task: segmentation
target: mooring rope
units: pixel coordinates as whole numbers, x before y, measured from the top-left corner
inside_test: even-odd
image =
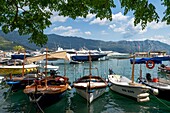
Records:
[[[42,113],[44,113],[44,112],[40,106],[37,101],[35,101],[38,107]],[[34,100],[35,99],[36,99],[34,95],[33,93]]]
[[[168,108],[170,108],[170,106],[169,106],[165,103],[162,101],[160,100],[162,99],[160,99],[154,95],[153,95],[156,99]]]

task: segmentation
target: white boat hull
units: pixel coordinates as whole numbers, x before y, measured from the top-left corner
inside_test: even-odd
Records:
[[[0,82],[1,84],[4,79],[4,77],[2,76],[0,76]]]
[[[163,83],[168,84],[170,85],[170,80],[165,78],[159,78],[159,82]]]
[[[149,101],[149,93],[146,92],[148,92],[150,87],[148,87],[144,85],[136,83],[131,83],[131,79],[130,81],[128,78],[118,75],[109,75],[108,78],[109,76],[109,80],[111,83],[110,88],[111,90],[121,94],[124,95],[134,98],[139,102],[148,101]]]
[[[77,89],[76,87],[76,92],[81,96],[84,98],[90,103],[94,100],[96,99],[105,93],[106,89],[106,88],[97,89],[93,89],[90,91],[82,89]]]
[[[110,88],[111,90],[117,92],[121,94],[135,98],[138,98],[138,95],[144,92],[146,92],[146,89],[145,88],[137,87],[129,87],[121,86],[113,84],[112,84]]]

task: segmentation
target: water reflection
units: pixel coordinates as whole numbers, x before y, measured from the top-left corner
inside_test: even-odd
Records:
[[[86,99],[82,98],[81,96],[76,93],[74,93],[74,95],[71,99],[71,109],[72,109],[74,113],[101,113],[99,112],[103,111],[105,103],[106,105],[108,101],[107,100],[108,97],[107,94],[108,96],[107,92],[95,100],[90,104],[88,103]]]
[[[49,106],[44,109],[43,110],[44,113],[128,113],[146,113],[158,113],[163,112],[161,113],[166,113],[170,112],[170,102],[164,100],[160,100],[153,96],[149,96],[151,97],[149,102],[139,103],[135,100],[130,99],[132,98],[125,97],[114,92],[110,90],[100,97],[92,102],[90,105],[88,105],[86,99],[84,99],[76,93],[75,89],[74,88],[71,90],[66,92],[66,95],[59,101]],[[28,97],[24,94],[22,90],[11,94],[6,97],[8,97],[4,102],[5,96],[3,93],[6,90],[0,89],[0,101],[2,102],[0,108],[0,112],[3,113],[36,113],[36,107],[30,103]],[[122,74],[130,78],[131,74],[131,66],[129,62],[129,60],[120,60],[118,61],[114,60],[111,60],[107,61],[93,62],[93,67],[97,67],[99,70],[99,74],[104,77],[108,75],[108,68],[112,68],[114,72],[118,74]],[[83,75],[83,69],[84,67],[88,67],[89,66],[88,62],[83,64],[72,65],[68,64],[66,66],[66,77],[67,75],[72,83],[76,78],[77,78]],[[59,65],[60,67],[60,72],[62,76],[64,73],[64,65]],[[136,75],[139,75],[139,66],[135,66],[135,71]],[[143,74],[148,71],[144,65],[143,68]],[[151,71],[151,74],[156,72],[157,68],[155,66],[155,69]]]
[[[5,99],[2,104],[1,109],[2,111],[0,112],[6,113],[10,112],[11,113],[18,113],[25,112],[29,112],[27,108],[31,105],[30,104],[28,100],[27,101],[25,94],[24,96],[22,91],[19,91],[17,92],[12,93],[14,92],[4,92],[5,95],[4,96],[5,98],[3,99]]]

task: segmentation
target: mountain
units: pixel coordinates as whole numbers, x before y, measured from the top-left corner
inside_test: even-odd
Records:
[[[20,44],[14,43],[12,42],[7,40],[4,38],[0,36],[0,50],[9,50],[13,49],[13,47],[18,45]]]
[[[48,37],[48,41],[46,45],[43,47],[47,47],[50,49],[56,49],[58,46],[64,48],[73,48],[77,50],[83,47],[85,47],[89,49],[96,49],[100,48],[103,50],[109,50],[126,53],[130,53],[142,51],[166,51],[168,55],[170,52],[170,45],[163,43],[159,41],[153,41],[149,40],[141,41],[117,41],[119,42],[106,41],[96,40],[86,39],[79,37],[65,36],[61,36],[54,34],[49,34]],[[40,47],[37,47],[35,44],[31,43],[30,44],[28,40],[29,36],[30,35],[20,36],[17,31],[6,34],[4,34],[1,30],[0,32],[0,36],[12,42],[14,42],[24,46],[24,47],[35,50],[36,49],[40,49]]]

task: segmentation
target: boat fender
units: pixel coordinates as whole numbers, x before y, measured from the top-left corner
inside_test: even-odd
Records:
[[[155,66],[155,62],[151,60],[148,60],[146,63],[146,67],[149,69],[153,69]]]
[[[69,90],[73,89],[72,88],[69,84],[67,89]]]
[[[140,102],[146,102],[150,100],[150,98],[148,97],[144,98],[137,98],[137,101]]]
[[[154,95],[158,95],[159,93],[158,89],[152,88],[151,87],[150,92]]]
[[[70,110],[66,110],[66,113],[75,113],[73,111],[69,109]]]
[[[150,96],[149,95],[149,93],[142,93],[136,96],[139,98],[142,98]]]
[[[58,79],[62,82],[65,80],[62,78]]]

